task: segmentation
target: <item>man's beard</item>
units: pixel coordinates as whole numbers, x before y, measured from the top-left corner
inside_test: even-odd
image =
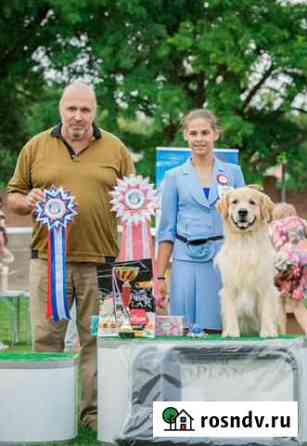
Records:
[[[83,135],[83,134],[75,132],[73,132],[72,135],[72,140],[76,140],[77,141],[81,139]]]
[[[82,139],[85,135],[85,130],[81,130],[77,131],[75,130],[71,130],[70,135],[72,140],[74,141],[78,141]]]

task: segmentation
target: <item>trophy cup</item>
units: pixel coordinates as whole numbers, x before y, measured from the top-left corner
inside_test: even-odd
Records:
[[[140,268],[137,266],[116,266],[114,269],[117,277],[122,283],[123,281],[122,290],[122,298],[124,307],[127,309],[129,308],[131,290],[131,286],[130,283],[134,280],[135,280],[138,275]]]

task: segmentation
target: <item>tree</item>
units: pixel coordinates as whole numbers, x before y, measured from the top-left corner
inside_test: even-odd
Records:
[[[240,148],[243,162],[251,177],[256,168],[251,162],[253,153],[258,153],[257,169],[260,175],[267,166],[274,164],[280,151],[288,150],[290,158],[302,143],[305,135],[292,113],[307,113],[299,104],[298,96],[306,93],[306,80],[307,48],[306,25],[307,6],[272,0],[211,0],[206,2],[198,0],[158,0],[154,2],[141,0],[111,2],[87,2],[87,15],[80,12],[79,33],[86,32],[91,51],[101,63],[98,88],[100,101],[109,112],[105,120],[108,126],[118,130],[116,119],[119,115],[134,119],[141,114],[152,119],[152,134],[142,144],[146,154],[154,149],[153,141],[166,145],[182,142],[178,130],[183,113],[192,108],[206,106],[214,111],[221,117],[226,132],[221,146],[231,146]]]
[[[287,151],[289,161],[294,160],[301,149],[307,129],[299,123],[305,112],[307,46],[306,27],[307,5],[278,0],[157,0],[81,0],[75,1],[49,0],[21,2],[4,0],[5,7],[24,19],[7,23],[3,32],[7,46],[17,38],[19,51],[12,51],[11,64],[12,75],[5,77],[5,91],[14,91],[14,98],[21,101],[17,111],[27,109],[28,100],[33,103],[41,97],[42,75],[49,76],[51,85],[62,86],[63,82],[74,77],[91,77],[96,84],[98,101],[101,106],[98,123],[122,137],[130,146],[145,153],[142,172],[151,173],[156,145],[183,144],[180,133],[180,121],[184,113],[193,108],[206,106],[220,117],[226,133],[219,146],[239,147],[244,167],[250,180],[262,174],[265,168],[275,163],[280,152]],[[125,122],[145,119],[148,133],[137,133],[120,125],[123,117]],[[304,161],[299,161],[293,171],[301,183],[306,177],[306,169],[302,168]],[[25,132],[23,116],[19,113],[20,131]],[[20,42],[27,42],[27,50],[21,49]],[[14,113],[11,109],[10,120],[12,128]]]
[[[0,160],[1,184],[5,183],[11,174],[14,167],[18,150],[27,137],[25,123],[26,112],[29,107],[39,96],[43,83],[43,70],[36,66],[33,58],[35,53],[41,45],[48,45],[55,38],[47,25],[49,8],[48,3],[44,0],[40,2],[32,1],[18,2],[18,0],[3,0],[1,3],[0,24],[0,120],[1,124],[0,133]]]
[[[2,0],[0,8],[0,120],[0,185],[4,186],[13,171],[18,151],[30,136],[29,131],[29,114],[32,106],[41,103],[46,109],[46,103],[43,103],[46,84],[46,75],[50,74],[49,62],[53,60],[52,67],[58,68],[64,73],[58,80],[63,82],[65,78],[65,66],[75,61],[82,53],[82,39],[73,39],[74,31],[70,27],[74,20],[72,15],[62,13],[62,9],[58,8],[56,2],[47,0],[26,0],[21,2],[17,0]],[[82,68],[83,74],[91,70]],[[52,81],[56,84],[57,77],[53,76]]]

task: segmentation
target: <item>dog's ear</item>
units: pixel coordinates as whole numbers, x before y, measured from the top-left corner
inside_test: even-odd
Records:
[[[272,221],[272,216],[274,205],[274,204],[270,198],[270,197],[264,194],[263,195],[261,202],[261,215],[264,221],[265,221],[268,223]]]
[[[217,206],[217,208],[218,212],[222,215],[224,219],[227,219],[228,215],[228,210],[229,202],[228,195],[230,194],[226,194],[218,201]]]

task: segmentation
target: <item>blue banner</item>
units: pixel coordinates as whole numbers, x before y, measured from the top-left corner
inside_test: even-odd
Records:
[[[178,166],[184,163],[191,155],[191,151],[186,148],[164,147],[157,147],[156,152],[156,185],[159,189],[161,183],[164,178],[165,174],[168,170]],[[221,160],[226,162],[235,164],[239,164],[239,153],[238,149],[218,149],[218,148],[214,150],[215,155]]]

